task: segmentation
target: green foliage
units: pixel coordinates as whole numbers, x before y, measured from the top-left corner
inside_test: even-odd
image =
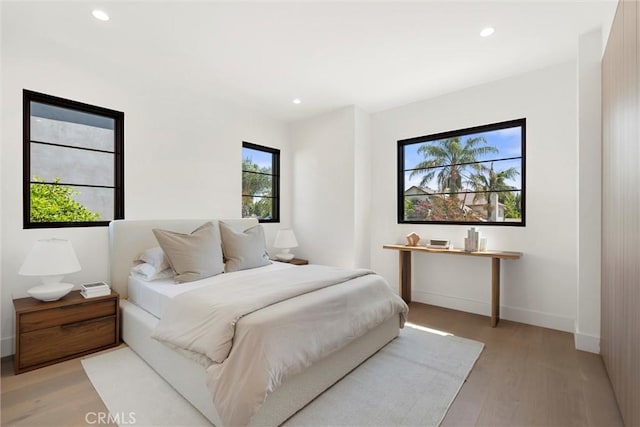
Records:
[[[522,218],[521,207],[521,192],[509,192],[505,194],[504,201],[500,201],[505,204],[505,218]]]
[[[273,189],[272,178],[272,171],[271,167],[260,167],[249,158],[243,158],[242,165],[242,217],[256,217],[262,219],[267,219],[272,217],[272,199],[271,198]]]
[[[410,201],[405,197],[405,219],[410,220],[441,221],[480,221],[481,219],[478,213],[470,209],[465,209],[460,201],[455,197],[452,198],[444,195],[435,195],[419,200]],[[407,204],[408,200],[411,205],[411,215],[408,214]]]
[[[59,185],[60,178],[55,178],[54,184],[39,184],[46,182],[37,176],[32,179],[37,183],[32,183],[30,187],[30,218],[31,222],[73,222],[96,221],[100,220],[100,214],[91,211],[81,204],[71,198],[72,196],[80,194],[80,192],[68,186]]]
[[[404,202],[404,211],[405,219],[414,219],[415,215],[415,211],[414,207],[417,201],[417,200],[413,199],[413,200],[407,197],[405,197]]]

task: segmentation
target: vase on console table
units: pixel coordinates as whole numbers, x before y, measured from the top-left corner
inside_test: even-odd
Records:
[[[467,232],[467,236],[464,240],[464,245],[465,251],[470,252],[476,252],[479,250],[480,238],[479,230],[475,227],[471,227]]]
[[[406,236],[407,242],[407,246],[417,246],[420,239],[420,236],[414,232],[413,232]]]

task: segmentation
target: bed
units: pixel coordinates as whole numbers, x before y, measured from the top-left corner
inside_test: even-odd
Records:
[[[150,285],[129,277],[133,259],[143,251],[158,244],[151,230],[157,228],[189,233],[207,221],[211,221],[217,225],[218,220],[197,220],[115,220],[109,225],[111,287],[121,294],[122,322],[122,338],[130,347],[214,425],[223,427],[223,418],[214,405],[208,387],[203,365],[151,337],[175,295],[183,291],[183,287],[160,282]],[[279,387],[269,393],[266,399],[249,420],[248,425],[279,425],[398,335],[401,322],[399,314],[387,318],[376,326],[310,366],[301,372],[286,378]],[[256,219],[231,219],[223,221],[239,230],[245,230],[257,225]],[[259,268],[276,272],[286,268],[300,268],[279,263]],[[199,287],[198,283],[194,282],[188,286]],[[157,292],[161,287],[165,292]]]

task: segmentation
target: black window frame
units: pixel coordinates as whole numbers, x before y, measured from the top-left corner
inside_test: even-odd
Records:
[[[526,118],[521,118],[490,124],[477,126],[412,138],[397,141],[397,220],[398,224],[421,224],[454,225],[495,226],[526,227]],[[490,222],[472,221],[444,221],[422,220],[404,220],[405,178],[404,151],[404,147],[408,145],[473,134],[499,130],[515,127],[521,127],[521,176],[521,187],[520,191],[521,197],[520,203],[521,209],[521,222],[499,221]],[[488,161],[483,160],[476,163],[487,163]]]
[[[28,90],[23,88],[23,229],[78,227],[101,227],[108,226],[111,220],[105,221],[78,221],[56,222],[31,222],[30,215],[31,201],[30,188],[32,183],[31,176],[31,143],[43,143],[43,141],[31,141],[31,102],[35,102],[101,116],[114,119],[114,182],[114,186],[101,186],[83,185],[71,183],[45,183],[52,185],[79,186],[87,186],[114,189],[114,214],[113,219],[124,219],[124,113],[119,111]],[[70,147],[75,149],[102,152],[104,151],[80,147]],[[68,147],[64,145],[44,143],[44,144]]]
[[[268,219],[263,219],[257,218],[260,223],[280,223],[280,150],[275,148],[265,146],[245,141],[242,141],[242,148],[246,148],[271,154],[272,158],[272,174],[269,175],[272,177],[272,196],[260,196],[263,197],[272,199],[272,217]],[[243,168],[242,173],[257,173],[252,171],[245,171]],[[248,195],[242,194],[242,197],[253,197],[253,195]]]

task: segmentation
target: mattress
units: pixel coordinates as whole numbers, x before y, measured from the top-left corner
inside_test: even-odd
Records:
[[[178,295],[191,290],[209,286],[239,277],[248,277],[262,271],[272,271],[289,268],[296,268],[292,264],[277,262],[271,264],[263,267],[223,274],[192,282],[177,284],[171,279],[158,280],[149,282],[141,279],[136,275],[130,275],[128,278],[128,300],[158,318],[162,317],[171,299]]]

